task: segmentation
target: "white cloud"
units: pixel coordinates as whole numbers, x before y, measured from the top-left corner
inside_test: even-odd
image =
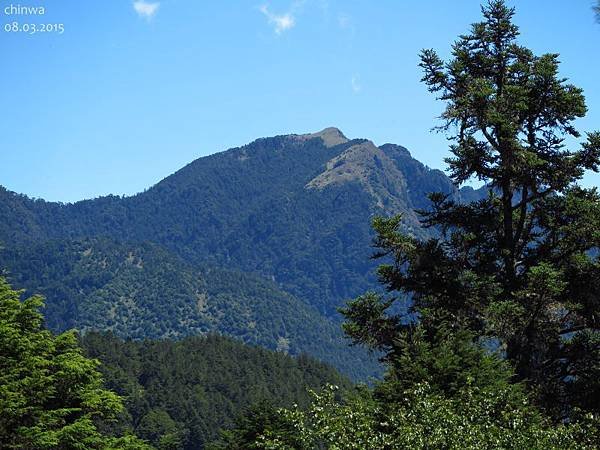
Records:
[[[349,32],[353,36],[356,32],[356,25],[355,21],[353,17],[345,13],[340,13],[337,17],[337,21],[339,28],[345,32]]]
[[[338,25],[343,29],[349,28],[352,25],[350,16],[346,14],[340,14],[338,17]]]
[[[160,2],[148,2],[144,0],[137,0],[133,2],[133,7],[136,12],[139,16],[144,18],[148,20],[152,19],[156,13],[160,5]]]
[[[291,11],[284,14],[276,14],[270,11],[267,5],[261,5],[260,10],[267,18],[269,23],[274,27],[275,33],[279,35],[279,34],[292,28],[295,24],[295,20],[294,16]]]
[[[360,83],[360,76],[358,75],[353,75],[351,79],[351,86],[354,93],[357,93],[361,91],[362,89],[362,87]]]

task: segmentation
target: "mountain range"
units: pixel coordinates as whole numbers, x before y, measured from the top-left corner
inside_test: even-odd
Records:
[[[378,146],[366,139],[348,139],[335,127],[315,133],[262,138],[244,146],[197,159],[145,191],[129,197],[109,196],[67,204],[32,199],[0,187],[0,262],[13,286],[46,295],[46,316],[50,329],[109,330],[124,338],[177,338],[216,331],[250,343],[294,354],[305,352],[331,363],[356,380],[378,373],[376,364],[366,352],[349,348],[339,329],[338,308],[349,299],[377,287],[373,269],[370,222],[374,216],[402,213],[404,231],[426,239],[433,231],[421,228],[416,210],[428,207],[428,192],[443,192],[462,202],[480,198],[483,192],[468,187],[458,190],[444,173],[427,167],[412,157],[407,148],[392,144]]]

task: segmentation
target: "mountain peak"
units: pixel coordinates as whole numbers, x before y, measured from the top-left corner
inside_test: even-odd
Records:
[[[323,142],[326,147],[331,147],[348,142],[349,141],[346,137],[338,128],[332,127],[328,127],[318,132],[300,135],[298,137],[305,140],[316,138],[321,138]]]
[[[400,168],[396,166],[391,158],[381,149],[376,146],[372,141],[364,140],[349,147],[326,163],[325,171],[306,184],[304,188],[321,190],[329,186],[335,185],[339,186],[351,182],[358,182],[373,198],[379,208],[397,211],[408,208],[406,196],[407,188],[405,178]]]

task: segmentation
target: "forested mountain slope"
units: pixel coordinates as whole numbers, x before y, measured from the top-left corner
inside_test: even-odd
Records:
[[[177,342],[169,341],[123,341],[109,334],[90,333],[83,338],[82,344],[88,356],[99,359],[106,386],[124,397],[127,412],[119,423],[114,425],[114,431],[120,428],[131,429],[139,436],[148,440],[158,448],[198,449],[218,437],[218,429],[232,425],[234,419],[253,403],[266,401],[279,407],[297,404],[304,408],[309,402],[308,389],[317,389],[328,383],[349,388],[349,382],[332,368],[306,356],[292,357],[279,353],[251,347],[231,339],[212,335],[205,337],[190,337]]]
[[[428,169],[416,160],[402,147],[389,144],[378,147],[368,140],[347,140],[339,130],[331,128],[311,135],[291,135],[259,139],[248,145],[198,159],[144,192],[131,197],[111,196],[64,205],[31,199],[0,189],[0,239],[5,246],[47,239],[84,238],[102,235],[123,241],[149,241],[162,245],[192,264],[206,263],[256,273],[275,282],[284,290],[313,306],[327,316],[333,316],[338,306],[371,286],[373,279],[369,262],[371,234],[370,222],[373,215],[403,212],[405,227],[416,234],[422,234],[414,208],[427,207],[426,192],[441,191],[469,200],[479,194],[469,188],[457,191],[443,172]]]
[[[176,338],[200,333],[215,332],[233,336],[246,342],[293,353],[305,352],[329,362],[354,379],[364,379],[380,372],[376,360],[363,349],[349,348],[340,330],[337,308],[364,291],[376,287],[371,251],[371,219],[377,215],[404,214],[403,228],[417,236],[428,236],[431,231],[422,229],[414,209],[428,207],[427,192],[440,191],[462,200],[470,200],[482,194],[468,187],[459,191],[441,171],[429,169],[413,158],[405,148],[390,143],[379,147],[364,139],[349,140],[335,127],[307,135],[290,135],[259,139],[245,146],[198,159],[147,190],[131,197],[110,196],[66,204],[31,199],[0,187],[0,264],[13,286],[46,295],[48,327],[58,332],[73,326],[82,330],[111,330],[123,338]]]
[[[244,342],[297,355],[304,352],[335,365],[354,378],[364,378],[375,373],[374,364],[356,364],[357,358],[365,359],[364,351],[349,348],[339,327],[319,314],[315,309],[280,289],[272,282],[250,274],[213,267],[194,267],[157,245],[149,243],[121,243],[105,238],[91,238],[80,240],[52,240],[0,250],[0,267],[10,267],[8,275],[14,285],[27,288],[27,294],[40,293],[47,298],[44,311],[47,326],[57,333],[74,327],[80,331],[105,330],[125,338],[180,338],[196,334],[215,333],[232,336]]]

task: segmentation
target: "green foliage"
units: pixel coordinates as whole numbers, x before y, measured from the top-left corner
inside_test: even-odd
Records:
[[[257,449],[264,448],[262,444],[265,435],[275,436],[284,441],[292,448],[302,448],[304,444],[303,438],[298,432],[298,428],[293,422],[289,420],[287,411],[283,412],[268,402],[263,401],[252,405],[236,418],[234,428],[222,431],[220,439],[207,445],[207,449],[214,450],[228,450]]]
[[[58,332],[72,327],[112,330],[120,336],[142,338],[173,337],[211,330],[271,348],[288,341],[291,354],[304,351],[333,364],[354,379],[364,380],[381,374],[380,365],[361,348],[350,353],[338,325],[341,321],[336,308],[373,285],[373,263],[367,258],[373,233],[368,223],[374,214],[404,212],[404,230],[422,237],[430,233],[421,229],[413,209],[427,206],[426,192],[437,189],[459,199],[477,198],[479,194],[471,188],[457,190],[448,177],[417,162],[405,148],[388,143],[378,148],[364,140],[353,140],[329,147],[320,139],[292,135],[260,139],[248,145],[196,160],[146,191],[130,198],[111,196],[66,205],[29,199],[0,188],[0,241],[7,249],[0,253],[0,264],[9,269],[12,283],[46,295],[49,326]],[[342,163],[349,152],[365,177],[343,180],[316,189],[309,183],[330,169],[334,160]],[[209,293],[207,308],[201,315],[195,309],[196,293]],[[130,250],[135,257],[131,265],[126,263]],[[94,251],[87,258],[81,254],[90,248]]]
[[[84,357],[73,332],[68,332],[55,336],[43,328],[43,316],[37,311],[43,304],[40,296],[32,296],[21,302],[19,298],[20,293],[11,289],[4,279],[0,277],[0,448],[10,449],[150,449],[147,445],[133,437],[115,438],[102,434],[97,425],[114,420],[122,408],[121,397],[102,388],[102,378],[97,369],[98,362]]]
[[[599,438],[597,421],[590,417],[581,423],[573,426],[564,425],[554,426],[546,422],[527,402],[524,396],[510,388],[489,390],[465,387],[454,397],[449,399],[435,392],[425,383],[400,393],[400,402],[382,404],[374,400],[366,390],[343,401],[336,401],[331,387],[318,394],[313,394],[314,401],[306,413],[298,408],[278,411],[279,423],[277,427],[266,428],[253,442],[251,447],[236,446],[238,441],[232,440],[229,449],[250,448],[297,450],[321,448],[334,449],[378,450],[387,449],[533,449],[595,449]]]
[[[410,386],[427,383],[432,390],[450,397],[455,395],[465,386],[476,387],[483,390],[506,389],[513,375],[511,367],[496,354],[482,349],[474,340],[472,333],[465,330],[436,330],[434,336],[427,337],[423,326],[417,325],[413,331],[405,336],[406,341],[398,342],[398,347],[402,349],[388,364],[389,369],[383,382],[376,386],[375,393],[380,399],[397,400],[397,395]],[[516,385],[514,389],[521,389]]]
[[[277,350],[282,342],[288,343],[286,350],[295,355],[305,352],[333,364],[351,377],[364,379],[379,374],[375,357],[370,360],[363,352],[361,366],[355,363],[357,356],[347,345],[339,326],[322,317],[315,309],[281,290],[276,284],[254,275],[211,267],[195,268],[158,245],[149,243],[123,243],[104,238],[76,240],[52,240],[0,250],[0,264],[11,269],[8,275],[13,284],[27,288],[27,292],[39,292],[46,297],[45,316],[47,325],[52,331],[61,332],[67,329],[111,331],[122,338],[176,338],[212,332],[231,336],[250,344]]]
[[[140,437],[150,442],[154,443],[158,450],[175,450],[183,448],[187,439],[187,435],[186,430],[181,430],[178,425],[169,415],[166,411],[159,409],[153,409],[144,415],[140,420],[136,428],[136,434]]]
[[[113,429],[133,429],[137,435],[146,439],[159,449],[197,449],[217,438],[219,428],[230,428],[240,413],[253,405],[268,402],[277,407],[291,407],[294,403],[306,408],[310,402],[307,389],[316,389],[329,382],[348,388],[350,383],[332,368],[304,355],[295,358],[284,354],[247,346],[228,338],[211,335],[204,337],[189,337],[179,341],[123,341],[110,334],[87,333],[81,341],[88,355],[103,361],[101,368],[108,388],[124,396],[127,414],[120,417],[120,422],[113,425]]]
[[[477,23],[453,45],[452,59],[446,63],[432,50],[424,50],[420,56],[426,85],[446,103],[441,129],[451,133],[453,157],[448,159],[453,179],[459,185],[475,177],[490,187],[488,197],[469,203],[459,203],[442,193],[431,194],[432,207],[421,212],[424,226],[440,230],[441,235],[425,241],[402,231],[400,217],[375,219],[377,257],[387,260],[378,268],[378,276],[387,289],[413,301],[408,317],[393,313],[396,300],[369,295],[358,298],[343,311],[348,319],[346,330],[354,340],[385,352],[395,377],[407,388],[422,378],[448,394],[471,378],[481,388],[487,364],[484,347],[494,348],[506,357],[515,370],[514,381],[523,382],[535,393],[536,402],[557,421],[599,412],[598,355],[600,292],[600,261],[596,255],[600,242],[600,196],[595,189],[583,189],[576,184],[586,170],[597,171],[600,163],[600,132],[589,133],[578,150],[568,149],[568,139],[581,137],[572,122],[587,113],[582,91],[558,76],[558,54],[535,55],[517,42],[518,28],[512,21],[514,13],[502,0],[492,0],[483,9],[483,22]],[[504,370],[491,370],[488,376],[499,381],[507,379]],[[457,340],[447,336],[467,336]]]
[[[0,234],[0,240],[9,248],[15,243],[34,242],[57,238],[85,238],[103,236],[126,242],[152,242],[168,249],[190,264],[204,264],[258,274],[277,283],[283,290],[310,304],[326,316],[335,316],[337,307],[372,285],[371,264],[366,257],[372,236],[369,222],[372,215],[384,212],[374,195],[384,196],[373,183],[366,188],[356,181],[334,184],[322,189],[307,188],[309,182],[325,171],[329,162],[364,140],[354,140],[328,148],[320,138],[304,139],[291,135],[260,139],[248,145],[198,159],[144,192],[132,197],[111,196],[64,205],[19,196],[0,188]],[[372,164],[372,178],[381,178],[385,172],[397,175],[389,183],[407,182],[396,192],[390,192],[389,202],[399,206],[391,212],[404,212],[407,226],[416,234],[421,234],[413,209],[426,206],[426,193],[434,190],[468,198],[475,193],[469,188],[459,192],[442,172],[429,169],[411,157],[404,147],[387,144],[380,148],[387,161],[384,168]]]

